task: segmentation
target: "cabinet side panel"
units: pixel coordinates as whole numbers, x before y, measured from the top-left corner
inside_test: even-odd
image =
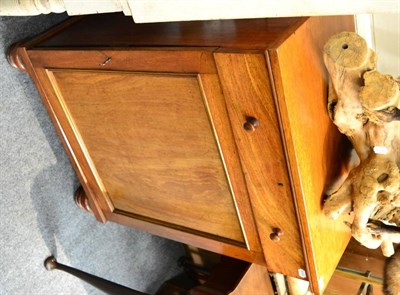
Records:
[[[288,159],[302,232],[308,263],[308,273],[314,291],[318,294],[322,293],[334,271],[337,264],[350,238],[349,230],[342,222],[329,220],[322,214],[322,203],[325,190],[340,173],[342,160],[348,146],[345,141],[330,120],[327,111],[327,74],[323,63],[322,52],[323,46],[330,36],[338,32],[346,30],[354,30],[352,17],[314,17],[309,20],[282,44],[277,50],[270,50],[272,73],[276,88],[277,100]]]
[[[294,206],[287,174],[286,165],[279,129],[277,117],[264,57],[263,54],[216,53],[215,58],[232,126],[249,191],[253,211],[261,243],[269,270],[298,278],[298,270],[304,268],[302,249]],[[248,133],[242,128],[247,117],[253,117],[258,120],[259,126],[254,132]],[[284,234],[279,241],[269,238],[274,230],[280,228]]]

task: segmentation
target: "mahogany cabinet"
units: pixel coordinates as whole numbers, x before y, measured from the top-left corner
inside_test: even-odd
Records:
[[[322,46],[333,33],[353,29],[352,17],[325,17],[237,20],[148,24],[134,24],[130,18],[116,14],[73,18],[33,40],[22,43],[11,49],[10,62],[29,73],[37,87],[82,184],[92,211],[99,221],[113,221],[147,231],[151,233],[265,266],[270,271],[308,280],[316,293],[322,292],[330,278],[350,238],[349,230],[340,222],[332,222],[324,217],[321,210],[324,190],[341,171],[341,160],[344,150],[343,138],[329,120],[326,109],[327,75],[322,62]]]

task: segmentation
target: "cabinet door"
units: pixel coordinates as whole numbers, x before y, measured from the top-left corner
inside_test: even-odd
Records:
[[[138,227],[154,233],[219,252],[262,263],[262,259],[243,176],[212,55],[212,49],[194,50],[178,50],[84,51],[32,51],[28,52],[46,96],[48,104],[76,167],[96,215],[101,221],[110,220]]]

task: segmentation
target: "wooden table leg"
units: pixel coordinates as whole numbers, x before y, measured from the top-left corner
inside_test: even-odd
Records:
[[[68,266],[58,263],[54,256],[50,256],[44,261],[44,265],[47,270],[50,271],[55,269],[63,271],[72,275],[84,281],[98,289],[107,293],[111,295],[148,295],[148,294],[137,291],[118,284],[104,279],[82,271]]]

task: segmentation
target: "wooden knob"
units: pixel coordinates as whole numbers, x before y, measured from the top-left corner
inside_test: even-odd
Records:
[[[75,204],[80,208],[90,213],[93,213],[92,209],[90,207],[89,201],[86,195],[84,190],[83,190],[82,186],[80,186],[75,193],[74,198]]]
[[[246,122],[244,122],[243,127],[246,132],[254,132],[259,126],[259,122],[256,118],[252,117],[247,117],[246,120]]]
[[[22,44],[20,43],[16,43],[9,47],[6,54],[8,62],[11,66],[24,72],[26,72],[26,70],[25,65],[24,65],[20,55],[19,54],[19,46]]]
[[[49,256],[44,262],[44,264],[45,268],[49,271],[56,269],[57,269],[58,265],[57,261],[54,256]]]
[[[285,234],[284,233],[280,228],[274,228],[272,233],[270,235],[270,239],[274,241],[280,241],[281,237]]]

